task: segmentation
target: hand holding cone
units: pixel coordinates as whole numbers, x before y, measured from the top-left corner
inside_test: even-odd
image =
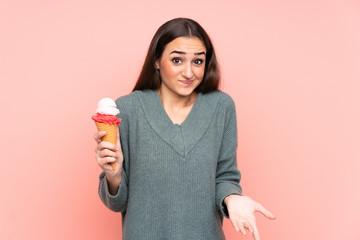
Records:
[[[95,122],[98,131],[106,131],[106,135],[102,138],[102,141],[106,141],[111,143],[116,144],[116,135],[117,127],[120,126],[121,119],[115,117],[115,115],[119,114],[120,111],[116,108],[116,105],[114,101],[110,98],[104,98],[99,101],[97,110],[96,111],[96,115],[93,115],[92,118]],[[115,163],[110,164],[112,165],[113,170],[115,170]]]

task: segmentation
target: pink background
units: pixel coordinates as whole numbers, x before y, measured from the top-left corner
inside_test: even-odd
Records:
[[[0,5],[0,68],[1,90],[0,94],[2,135],[0,142],[1,156],[0,239],[121,239],[121,215],[105,208],[97,195],[99,168],[94,157],[95,142],[92,137],[96,127],[90,118],[99,99],[108,96],[113,98],[130,93],[140,71],[150,40],[158,27],[166,21],[175,17],[190,17],[202,24],[213,40],[222,69],[222,90],[230,94],[236,102],[238,122],[238,164],[242,174],[242,186],[245,194],[260,202],[277,216],[275,221],[266,220],[261,214],[256,214],[262,239],[292,240],[315,239],[360,239],[359,221],[360,141],[360,4],[358,0],[256,1],[129,1],[91,0],[33,1],[1,0]],[[252,239],[235,232],[227,219],[224,226],[227,239]]]

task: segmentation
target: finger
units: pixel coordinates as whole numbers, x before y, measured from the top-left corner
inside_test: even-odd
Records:
[[[260,240],[260,237],[259,232],[256,226],[255,226],[253,230],[253,234],[254,240]]]
[[[230,217],[231,222],[234,228],[237,232],[239,232],[239,228],[240,230],[237,220],[234,218],[232,218]]]
[[[244,222],[244,227],[249,230],[249,232],[253,233],[254,231],[254,229],[252,225],[248,222]]]
[[[275,219],[275,217],[270,211],[265,208],[259,203],[258,203],[256,208],[255,211],[257,211],[261,213],[266,217],[270,219]]]
[[[113,168],[112,168],[111,164],[104,164],[106,165],[102,165],[101,167],[104,171],[108,173],[112,173],[113,172]]]
[[[109,149],[104,149],[100,151],[99,151],[97,155],[101,158],[110,157],[117,158],[118,156],[119,155],[115,152]]]
[[[101,168],[105,168],[109,166],[112,170],[111,163],[116,162],[116,159],[111,157],[99,158],[101,157],[97,158],[98,164]]]
[[[116,150],[116,145],[112,143],[106,141],[102,141],[98,144],[97,149],[98,151],[102,151],[104,149],[108,149],[115,152]]]
[[[246,235],[246,231],[243,223],[240,223],[239,226],[241,232],[245,237]]]
[[[116,162],[116,158],[112,157],[104,157],[106,158],[102,158],[104,159],[104,163],[106,164],[110,164],[114,162]]]
[[[99,131],[94,134],[94,138],[97,143],[100,143],[103,136],[104,137],[106,135],[106,131]]]

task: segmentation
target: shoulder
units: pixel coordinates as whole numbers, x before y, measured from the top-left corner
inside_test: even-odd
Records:
[[[135,90],[137,91],[131,92],[132,93],[120,97],[115,101],[117,107],[121,112],[122,110],[129,113],[138,109],[140,102],[139,100],[145,96],[146,96],[147,91],[139,90]]]
[[[136,95],[137,93],[135,92],[137,91],[133,92],[129,94],[122,96],[118,98],[117,98],[115,102],[116,102],[117,107],[121,107],[125,105],[125,106],[127,105],[131,105],[135,103],[137,99]]]
[[[136,109],[138,109],[139,102],[138,99],[137,94],[139,94],[135,91],[136,92],[130,92],[132,93],[117,98],[115,102],[117,107],[120,111],[120,112],[117,117],[121,118],[123,121],[127,121],[127,120],[130,116],[134,116],[135,113],[136,115]]]
[[[203,94],[205,100],[207,101],[211,99],[216,99],[217,105],[216,107],[219,109],[225,109],[223,110],[231,109],[235,109],[235,103],[231,96],[223,91],[218,90],[209,93]]]
[[[149,99],[152,95],[153,94],[153,90],[137,90],[135,91],[130,93],[130,94],[119,97],[116,101],[116,104],[119,106],[123,104],[127,105],[132,104],[138,104],[140,99],[144,99],[145,100]]]
[[[152,90],[137,90],[128,94],[120,97],[115,100],[117,108],[120,110],[120,117],[124,117],[131,116],[133,117],[139,114],[139,109],[143,108],[144,103],[152,103],[154,100],[154,91]]]
[[[220,91],[219,90],[220,97],[219,102],[220,100],[220,103],[225,105],[226,106],[235,106],[235,102],[234,101],[230,95],[224,92]]]

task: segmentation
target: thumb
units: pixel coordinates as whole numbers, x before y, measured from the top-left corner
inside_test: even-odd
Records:
[[[270,211],[265,208],[260,204],[258,202],[258,205],[256,209],[256,211],[257,211],[261,213],[266,217],[270,219],[275,219],[275,217]]]

